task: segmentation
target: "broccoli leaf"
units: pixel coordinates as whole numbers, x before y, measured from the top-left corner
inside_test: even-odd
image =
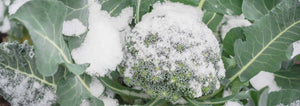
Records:
[[[204,14],[202,21],[208,26],[208,29],[209,27],[212,31],[216,31],[216,30],[218,26],[222,20],[223,19],[223,15],[215,12],[206,11]]]
[[[242,12],[242,8],[241,10],[243,0],[206,0],[203,6],[203,9],[205,9],[215,12],[228,15],[240,15]]]
[[[252,101],[254,102],[255,106],[266,106],[267,102],[269,88],[267,87],[264,88],[258,91],[256,90],[249,91],[251,92],[249,93]]]
[[[73,19],[77,19],[81,21],[84,26],[88,26],[88,18],[89,14],[88,7],[88,1],[86,0],[60,0],[66,5],[67,9],[67,13],[65,21],[68,21]],[[84,34],[79,35],[79,37],[71,36],[64,36],[66,41],[68,45],[70,50],[74,50],[72,49],[79,47],[82,42],[83,42],[85,38],[87,33],[82,33]]]
[[[148,99],[150,98],[149,95],[146,94],[139,90],[131,89],[121,85],[122,84],[116,83],[118,82],[113,81],[106,76],[104,77],[100,77],[98,78],[104,86],[118,94],[123,95],[124,95],[137,98],[141,98]]]
[[[234,76],[229,79],[232,81],[239,76],[241,81],[247,81],[258,73],[262,70],[269,72],[273,72],[279,70],[281,66],[281,61],[288,59],[286,55],[287,48],[291,45],[290,44],[300,39],[300,29],[299,31],[300,23],[300,14],[296,14],[300,12],[300,4],[298,0],[288,0],[282,2],[278,5],[268,14],[258,20],[254,22],[254,24],[250,26],[245,28],[244,31],[246,37],[246,41],[237,40],[234,45],[235,58],[239,68],[239,70]]]
[[[281,70],[277,72],[274,73],[276,83],[278,83],[276,84],[282,88],[289,89],[298,89],[299,91],[300,87],[300,82],[299,84],[300,78],[300,65],[297,64],[297,65],[292,66],[291,69],[287,70]]]
[[[245,35],[243,33],[243,27],[236,27],[238,28],[234,28],[229,31],[226,35],[223,41],[223,50],[228,54],[232,56],[234,56],[234,43],[237,39],[241,39],[243,40],[245,39]]]
[[[42,105],[46,103],[50,104],[55,102],[55,93],[56,84],[61,77],[63,76],[65,71],[62,70],[58,73],[52,76],[46,77],[40,74],[37,69],[35,62],[35,55],[33,51],[33,47],[27,44],[27,41],[23,44],[19,44],[16,42],[12,43],[0,43],[0,80],[1,78],[0,85],[0,94],[13,105]],[[46,94],[50,94],[47,98],[43,98]],[[52,99],[51,95],[54,96]]]
[[[54,74],[57,70],[60,64],[65,63],[72,64],[72,60],[71,57],[70,52],[63,38],[62,33],[62,25],[65,18],[66,13],[66,7],[62,2],[58,1],[50,1],[46,0],[44,1],[30,1],[23,5],[12,17],[18,20],[23,23],[28,30],[33,42],[36,55],[36,61],[37,67],[40,73],[45,76],[50,76]],[[79,70],[69,70],[72,71],[76,71],[75,74],[79,71],[84,71],[80,65],[72,65],[78,68],[71,68]]]
[[[281,0],[244,0],[242,6],[242,10],[245,17],[251,20],[257,20],[262,17],[266,14],[270,12],[270,10],[278,4]]]
[[[106,10],[112,16],[117,16],[121,13],[122,9],[126,8],[127,7],[133,7],[134,11],[134,16],[136,24],[137,23],[141,20],[142,16],[148,12],[151,11],[151,6],[158,1],[165,1],[163,0],[130,0],[100,0],[101,8],[102,10]]]
[[[267,102],[267,106],[273,106],[281,104],[282,105],[288,105],[292,103],[293,102],[294,102],[298,101],[298,105],[300,101],[300,92],[299,90],[289,89],[284,89],[279,91],[273,92],[271,92],[268,96]],[[290,106],[292,106],[291,104]]]

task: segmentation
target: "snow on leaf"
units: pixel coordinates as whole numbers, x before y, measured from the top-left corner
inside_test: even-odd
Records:
[[[64,21],[63,26],[63,28],[62,33],[67,36],[78,36],[84,33],[85,31],[86,33],[87,27],[82,24],[78,19],[74,19],[70,21]]]

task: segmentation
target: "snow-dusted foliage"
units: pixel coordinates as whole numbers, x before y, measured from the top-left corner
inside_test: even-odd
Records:
[[[223,39],[224,39],[228,31],[229,33],[230,29],[237,27],[240,27],[252,25],[251,24],[248,20],[247,21],[243,15],[239,16],[234,16],[224,15],[224,17],[221,23],[223,24],[219,27],[221,28],[220,30],[222,38]]]
[[[27,43],[23,44],[13,43],[1,43],[0,48],[0,93],[9,101],[11,105],[16,106],[20,105],[35,106],[49,106],[57,101],[56,100],[55,88],[54,88],[42,83],[34,78],[39,77],[34,75],[34,66],[30,66],[34,55],[32,46],[28,46],[28,44]],[[16,60],[16,62],[12,62],[12,60]]]
[[[72,55],[76,63],[81,64],[86,63],[90,63],[90,67],[86,70],[87,73],[93,76],[103,76],[110,70],[114,70],[118,64],[122,61],[123,57],[122,46],[119,29],[122,28],[121,26],[117,27],[114,26],[116,22],[110,16],[107,12],[103,11],[100,10],[101,6],[98,2],[96,2],[93,0],[89,0],[89,17],[88,21],[89,25],[88,28],[89,30],[84,41],[79,48],[77,48],[72,51]],[[121,12],[124,14],[132,14],[132,10],[125,12]],[[128,22],[129,17],[125,15],[122,16],[126,16],[122,18],[126,18],[128,19],[123,21]],[[125,24],[122,23],[122,25],[129,25],[127,24],[129,23]]]
[[[269,87],[269,92],[276,91],[280,90],[280,87],[278,87],[274,79],[275,78],[274,74],[269,72],[262,71],[259,73],[251,79],[250,78],[250,82],[255,89],[259,90],[267,86]]]
[[[126,51],[124,65],[125,69],[124,71],[125,81],[128,85],[140,86],[149,94],[153,96],[157,96],[171,100],[178,100],[182,95],[194,98],[202,96],[211,93],[220,87],[220,82],[218,81],[225,76],[225,70],[220,55],[220,50],[218,42],[209,28],[201,21],[203,13],[198,8],[177,3],[166,2],[162,4],[157,3],[153,6],[154,8],[151,13],[144,15],[141,22],[136,25],[131,34],[126,35]]]
[[[84,33],[84,31],[85,33],[87,29],[86,26],[84,26],[80,20],[76,19],[73,19],[69,21],[64,21],[63,26],[63,28],[62,33],[67,36],[78,36]]]
[[[300,100],[297,100],[287,105],[285,105],[281,103],[275,106],[300,106]]]
[[[237,102],[233,101],[228,101],[223,105],[226,106],[243,106],[243,105]]]
[[[299,54],[300,54],[300,41],[296,41],[298,42],[294,42],[293,45],[293,50],[294,48],[293,53],[291,57],[292,58]]]

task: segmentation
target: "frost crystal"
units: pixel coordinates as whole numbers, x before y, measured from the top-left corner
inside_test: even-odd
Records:
[[[78,36],[84,33],[84,31],[85,33],[87,29],[86,26],[83,25],[82,22],[77,19],[73,19],[69,21],[64,21],[63,25],[63,29],[62,31],[64,35],[69,36]]]
[[[275,106],[300,106],[300,100],[297,100],[287,105],[285,105],[281,103]]]
[[[9,14],[10,15],[15,14],[18,9],[24,4],[29,1],[31,0],[15,0],[9,7],[9,12],[8,10]]]
[[[125,49],[126,51],[124,64],[125,70],[121,70],[121,72],[125,77],[125,82],[129,85],[140,86],[148,93],[153,96],[158,96],[173,100],[179,99],[182,95],[189,96],[194,98],[211,93],[220,87],[219,80],[225,76],[225,70],[220,55],[220,50],[218,42],[209,28],[201,21],[203,14],[201,10],[197,8],[177,3],[166,2],[165,4],[156,3],[151,13],[144,15],[141,22],[136,25],[131,34],[126,35],[126,45]]]
[[[276,91],[280,90],[280,87],[278,87],[274,79],[274,74],[269,72],[261,71],[261,72],[257,74],[257,75],[250,79],[250,82],[255,89],[259,90],[267,86],[268,86],[270,90],[269,91],[269,92]]]
[[[84,41],[79,48],[77,48],[72,51],[72,55],[76,63],[81,64],[86,63],[90,63],[90,67],[86,70],[87,73],[93,76],[103,76],[110,70],[114,70],[118,64],[122,61],[123,57],[122,46],[119,29],[117,27],[113,26],[114,21],[106,11],[101,11],[101,7],[98,3],[93,0],[89,0],[89,22],[89,27],[88,25],[89,30]]]
[[[221,23],[224,24],[221,27],[221,33],[222,39],[224,39],[227,33],[228,32],[233,28],[237,27],[248,26],[252,24],[247,20],[245,18],[243,15],[239,16],[231,16],[225,15]]]
[[[2,96],[8,95],[9,98],[5,98],[13,105],[38,106],[49,106],[54,103],[55,103],[56,99],[55,90],[52,88],[46,87],[45,85],[41,84],[35,80],[24,75],[16,73],[13,71],[6,70],[0,67],[0,92],[5,95]]]

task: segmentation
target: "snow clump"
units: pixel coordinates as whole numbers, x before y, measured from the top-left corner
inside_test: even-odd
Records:
[[[73,19],[69,21],[64,21],[63,26],[63,28],[62,33],[67,36],[78,36],[84,33],[84,31],[85,33],[87,29],[86,26],[84,26],[80,20],[76,19]]]
[[[300,106],[300,100],[297,100],[287,105],[285,105],[281,103],[275,106]]]
[[[221,23],[222,23],[220,32],[221,32],[222,39],[224,39],[227,33],[228,32],[233,28],[247,26],[251,25],[251,24],[248,20],[247,21],[243,15],[237,16],[233,16],[225,15]]]
[[[15,0],[9,7],[8,11],[9,15],[15,14],[18,9],[24,4],[29,1],[31,0]]]
[[[89,30],[84,41],[79,48],[74,49],[71,54],[72,54],[73,58],[77,64],[79,64],[90,63],[90,67],[88,67],[86,71],[89,75],[96,76],[104,76],[110,70],[114,70],[119,63],[123,60],[122,44],[121,42],[120,33],[118,28],[114,26],[116,22],[114,22],[114,21],[106,11],[102,11],[101,9],[101,5],[94,1],[94,0],[90,0],[88,1],[89,7],[89,15],[88,22],[89,24],[88,28]],[[131,8],[131,11],[127,10],[127,12],[122,12],[122,14],[132,14],[133,10]],[[128,25],[128,23],[126,24],[122,24],[124,25]],[[126,15],[120,15],[123,16],[128,16]],[[125,18],[130,18],[128,17],[122,17]]]
[[[137,24],[130,34],[126,35],[125,59],[121,66],[125,68],[121,68],[120,72],[124,74],[126,84],[132,86],[137,86],[141,87],[149,94],[154,97],[160,97],[168,99],[174,102],[182,96],[188,96],[194,98],[209,94],[216,90],[220,87],[220,81],[225,75],[225,71],[223,63],[221,59],[219,45],[217,40],[210,29],[200,20],[202,20],[203,12],[197,8],[179,3],[164,2],[163,4],[159,3],[154,4],[152,12],[144,15],[141,22]]]
[[[267,86],[269,87],[269,92],[278,91],[281,89],[276,83],[274,79],[275,78],[274,74],[269,72],[261,71],[261,72],[257,74],[257,75],[250,79],[250,82],[255,89],[258,90],[259,90]]]

